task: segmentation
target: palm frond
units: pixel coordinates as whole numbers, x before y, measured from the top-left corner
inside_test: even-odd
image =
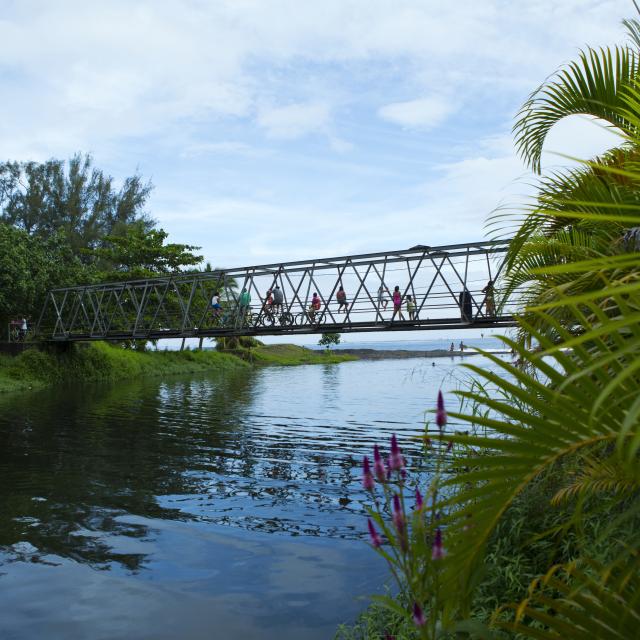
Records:
[[[631,550],[608,568],[593,562],[552,567],[546,575],[532,583],[529,597],[518,605],[510,605],[501,609],[497,617],[497,625],[506,630],[518,633],[521,637],[539,640],[557,640],[564,637],[573,640],[626,640],[637,637],[640,623],[640,563],[637,550]],[[513,621],[500,620],[500,615],[509,610],[515,613]]]
[[[552,126],[562,119],[570,115],[583,114],[601,118],[626,133],[632,128],[629,122],[621,115],[623,88],[635,84],[638,73],[638,54],[632,49],[624,47],[594,49],[589,48],[580,53],[579,60],[562,68],[533,92],[518,114],[513,130],[518,151],[533,170],[540,172],[540,160],[545,139]]]
[[[581,460],[584,467],[569,484],[557,491],[550,503],[556,506],[578,496],[586,496],[593,497],[599,494],[609,494],[624,495],[640,489],[640,478],[634,470],[620,464],[620,460],[614,456],[604,460],[592,455],[588,455]]]

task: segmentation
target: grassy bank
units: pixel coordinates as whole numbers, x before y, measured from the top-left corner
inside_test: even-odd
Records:
[[[355,356],[344,354],[338,352],[314,350],[291,344],[279,344],[277,345],[262,345],[244,350],[243,359],[248,359],[257,364],[280,365],[288,366],[292,365],[309,364],[330,364],[356,360]]]
[[[102,343],[92,343],[85,345],[75,345],[64,353],[43,352],[36,349],[30,349],[15,357],[0,356],[0,393],[45,387],[60,382],[67,382],[76,380],[89,381],[109,381],[146,376],[156,376],[193,373],[214,370],[229,370],[247,367],[247,363],[232,355],[213,351],[166,351],[138,352]]]
[[[249,348],[241,347],[222,352],[213,350],[197,351],[158,351],[140,352],[97,342],[83,345],[74,345],[65,353],[44,352],[34,348],[26,351],[16,357],[0,356],[0,393],[41,388],[58,383],[77,380],[86,381],[111,381],[131,378],[194,373],[215,370],[228,370],[248,367],[250,363],[261,365],[279,365],[322,364],[337,363],[356,359],[352,356],[315,351],[294,345],[266,345],[258,344]]]

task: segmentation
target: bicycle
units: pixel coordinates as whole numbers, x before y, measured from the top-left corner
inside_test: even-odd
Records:
[[[321,310],[315,312],[308,310],[300,312],[296,317],[295,321],[298,326],[303,326],[308,324],[314,326],[318,326],[324,323],[325,317],[325,311]]]
[[[237,307],[232,309],[224,309],[214,312],[210,321],[213,328],[230,329],[251,326],[257,326],[258,315],[252,313],[249,307],[245,312],[243,316],[239,314],[239,310]]]
[[[256,322],[256,326],[259,324],[265,327],[272,327],[277,324],[283,327],[289,327],[293,325],[295,320],[293,315],[287,311],[275,311],[268,309],[264,309],[258,316],[258,321]]]

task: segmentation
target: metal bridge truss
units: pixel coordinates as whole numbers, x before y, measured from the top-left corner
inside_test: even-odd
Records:
[[[408,250],[256,266],[208,272],[179,273],[151,279],[54,289],[48,292],[35,332],[41,338],[60,341],[141,339],[350,332],[498,327],[513,325],[513,304],[499,300],[499,291],[495,292],[499,315],[494,315],[482,289],[500,275],[508,241],[490,241],[434,247],[418,246]],[[268,307],[264,302],[267,291],[279,286],[285,300],[281,308]],[[402,295],[402,314],[394,313],[391,294],[397,285]],[[340,286],[344,287],[348,304],[340,312],[336,295]],[[250,307],[241,307],[239,301],[242,288],[251,295]],[[220,295],[222,311],[212,310],[211,301],[215,292]],[[314,291],[320,296],[320,309],[314,312],[310,308]],[[415,310],[411,319],[406,304],[409,295],[415,302]]]

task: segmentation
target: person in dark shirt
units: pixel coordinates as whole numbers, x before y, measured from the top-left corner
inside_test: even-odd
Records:
[[[346,315],[348,306],[346,294],[342,285],[341,285],[336,295],[336,299],[339,304],[338,313],[342,310]]]

